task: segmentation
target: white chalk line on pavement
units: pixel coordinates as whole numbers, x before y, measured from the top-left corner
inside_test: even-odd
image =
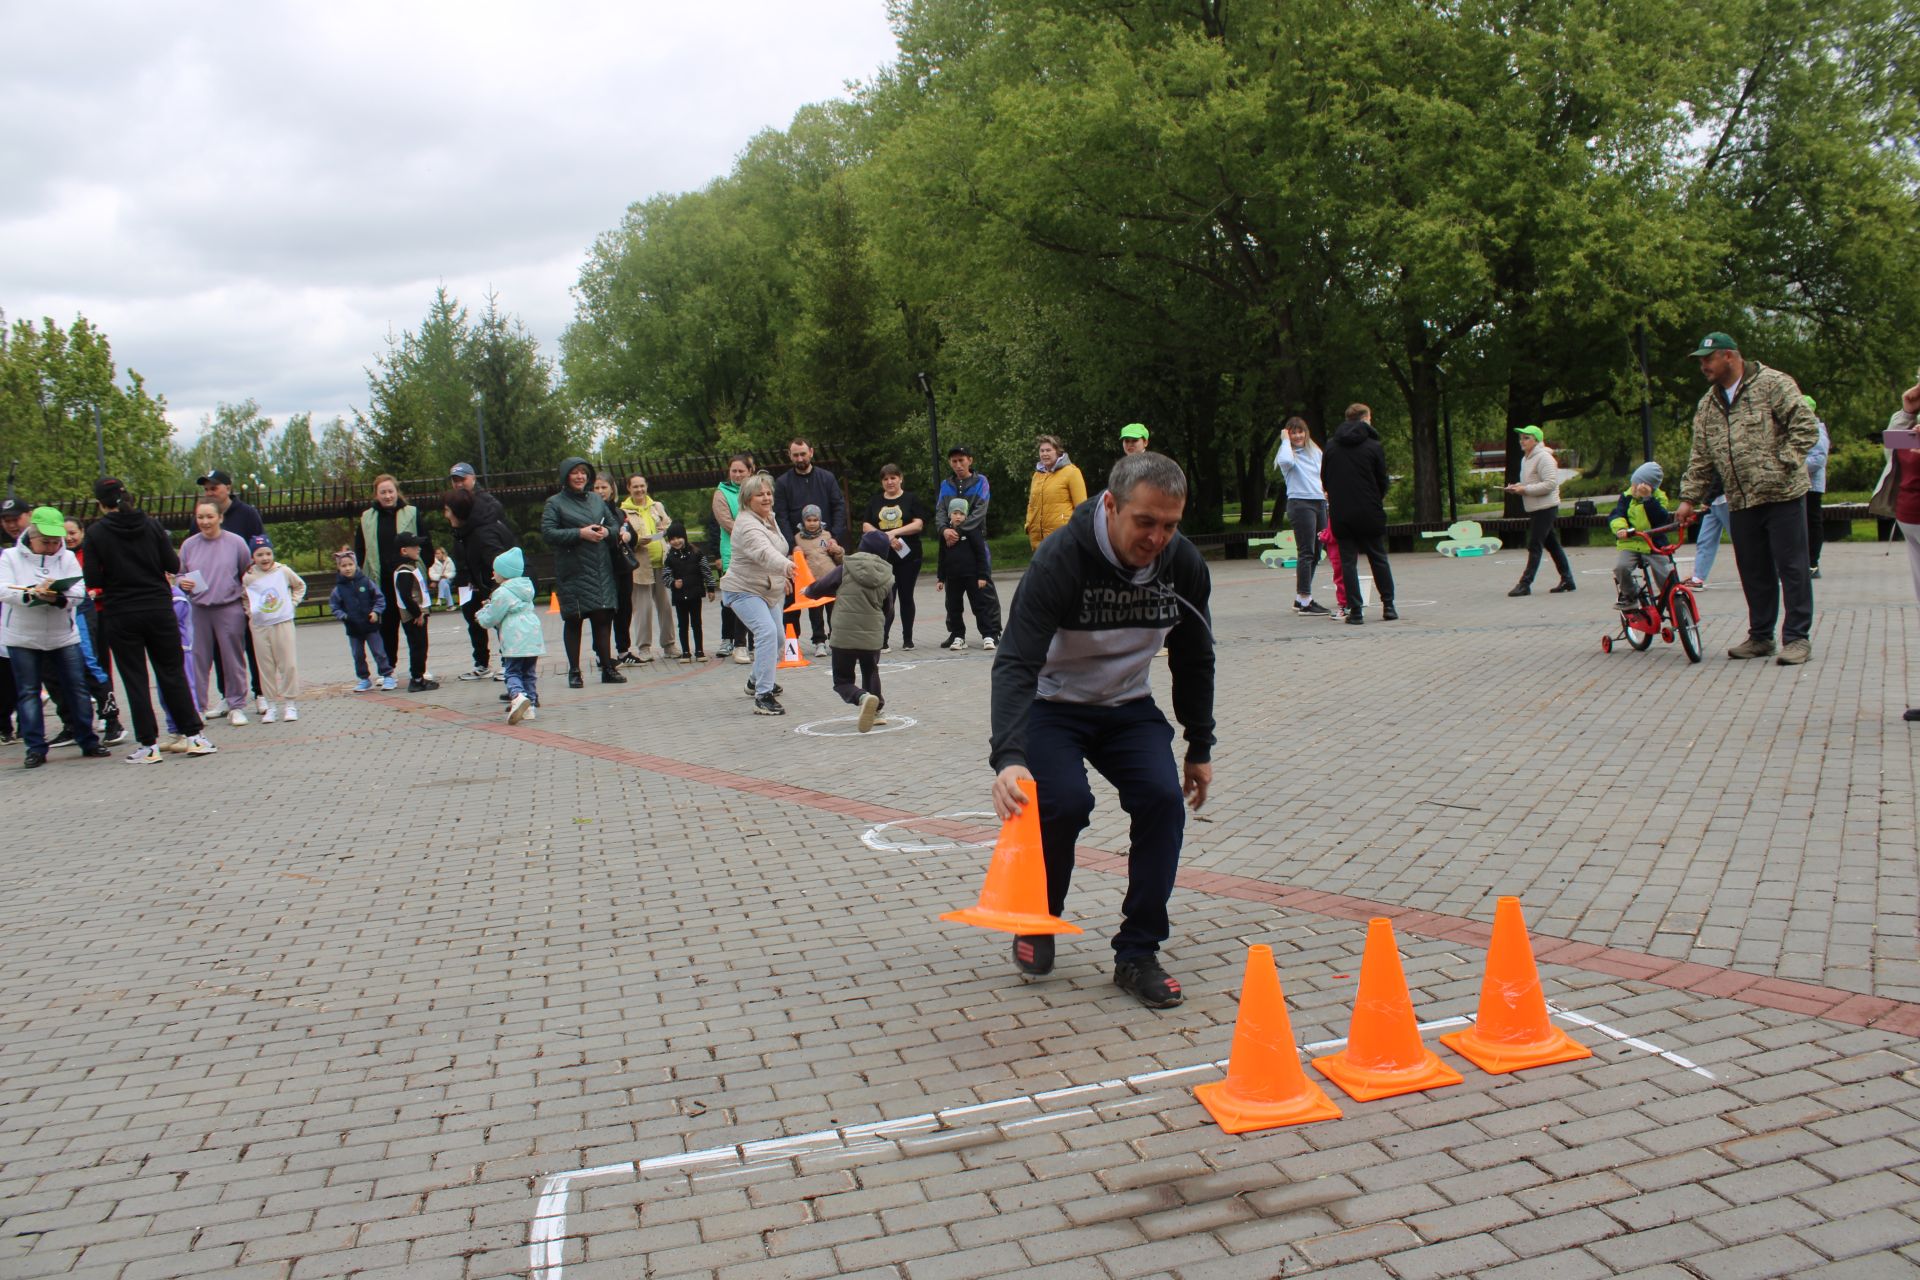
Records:
[[[877,725],[864,735],[860,734],[857,728],[858,714],[812,721],[798,726],[793,730],[796,734],[819,737],[872,737],[913,727],[918,723],[914,717],[888,713],[885,724]],[[845,725],[850,727],[845,731],[823,731],[823,726]]]
[[[991,811],[962,811],[932,815],[927,818],[910,818],[881,823],[867,829],[860,837],[862,844],[875,851],[904,853],[941,852],[963,849],[990,848],[996,843],[997,837],[974,841],[947,840],[943,843],[926,843],[920,844],[898,843],[886,838],[883,833],[908,823],[939,820],[966,820],[986,818],[998,821],[997,815]]]
[[[839,1155],[841,1164],[872,1156],[912,1154],[901,1142],[938,1133],[985,1142],[1015,1137],[1036,1125],[1099,1121],[1103,1114],[1146,1106],[1166,1096],[1141,1087],[1227,1068],[1227,1059],[1191,1065],[892,1119],[556,1173],[542,1178],[529,1231],[530,1280],[564,1280],[564,1255],[569,1198],[576,1183],[625,1174],[644,1176],[686,1174],[691,1188],[703,1179],[747,1171],[809,1156]],[[1547,1005],[1551,1014],[1712,1080],[1712,1073],[1682,1056],[1581,1014]],[[1422,1033],[1471,1024],[1473,1019],[1457,1016],[1419,1023]],[[1343,1037],[1301,1045],[1298,1050],[1304,1056],[1336,1049],[1348,1043]],[[1123,1096],[1061,1109],[1048,1109],[1045,1104],[1115,1093]],[[982,1121],[998,1112],[1032,1112],[1009,1119]]]

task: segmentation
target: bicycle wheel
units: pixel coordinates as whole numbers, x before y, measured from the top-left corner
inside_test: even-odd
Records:
[[[1634,626],[1629,625],[1626,629],[1626,639],[1631,648],[1638,652],[1644,652],[1649,648],[1654,638],[1653,633],[1641,630]]]
[[[1684,588],[1677,587],[1671,592],[1670,613],[1682,647],[1690,663],[1701,663],[1703,656],[1703,646],[1699,628],[1697,607],[1691,593]]]

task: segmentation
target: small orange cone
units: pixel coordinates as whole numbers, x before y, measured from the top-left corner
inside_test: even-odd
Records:
[[[802,551],[796,547],[792,554],[795,565],[795,572],[791,588],[795,602],[786,606],[783,612],[790,613],[799,612],[835,602],[836,597],[804,598],[802,593],[814,583],[815,579]]]
[[[1387,918],[1370,919],[1359,984],[1346,1048],[1337,1054],[1315,1059],[1313,1066],[1357,1101],[1366,1101],[1463,1083],[1463,1077],[1440,1061],[1422,1042],[1390,922]]]
[[[1476,1022],[1471,1028],[1441,1036],[1442,1042],[1489,1073],[1502,1073],[1591,1057],[1593,1052],[1551,1024],[1517,897],[1499,897]]]
[[[561,612],[560,601],[559,603],[557,589],[550,594],[549,614],[557,614]]]
[[[942,914],[939,919],[1024,935],[1083,933],[1081,928],[1049,914],[1046,877],[1039,822],[1036,787],[1031,779],[1020,779],[1017,784],[1027,799],[1024,807],[1004,823],[997,841],[977,906]]]
[[[1225,1132],[1232,1134],[1338,1118],[1343,1114],[1320,1087],[1306,1076],[1298,1055],[1271,948],[1259,943],[1249,949],[1226,1080],[1199,1085],[1194,1094]]]
[[[782,657],[776,665],[777,670],[809,667],[811,662],[805,657],[793,624],[786,625],[786,633],[782,643]]]

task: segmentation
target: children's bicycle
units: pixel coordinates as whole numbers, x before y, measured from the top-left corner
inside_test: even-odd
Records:
[[[1643,562],[1635,566],[1636,592],[1630,606],[1620,611],[1620,632],[1601,637],[1602,652],[1612,652],[1616,639],[1624,639],[1633,650],[1643,652],[1650,647],[1656,635],[1670,644],[1677,638],[1690,663],[1701,663],[1703,655],[1697,603],[1693,594],[1681,581],[1672,561],[1681,543],[1664,548],[1655,543],[1652,535],[1679,530],[1683,526],[1671,524],[1652,529],[1628,531],[1646,543],[1650,555],[1665,557],[1669,563],[1668,585],[1663,593],[1657,589],[1650,564]]]

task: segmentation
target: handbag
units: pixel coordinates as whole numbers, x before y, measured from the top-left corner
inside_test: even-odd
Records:
[[[1895,491],[1898,483],[1895,452],[1888,448],[1885,467],[1867,504],[1868,514],[1880,519],[1893,519],[1895,515]]]

